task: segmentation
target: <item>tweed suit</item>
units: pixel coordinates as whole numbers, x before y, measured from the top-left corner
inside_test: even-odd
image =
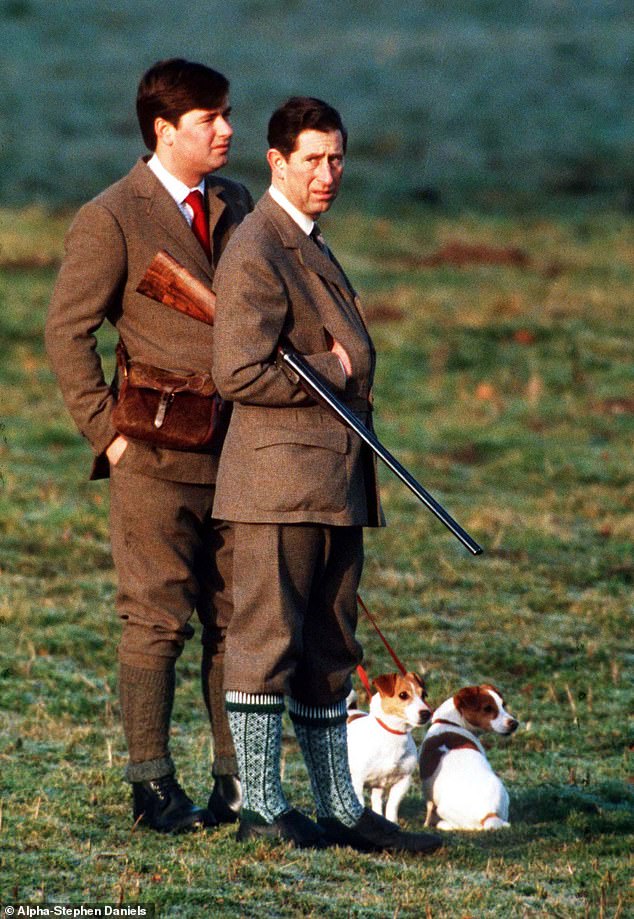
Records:
[[[231,528],[210,518],[219,457],[213,454],[168,450],[131,439],[116,467],[110,468],[104,452],[117,435],[111,417],[116,395],[106,380],[94,336],[105,320],[116,327],[132,359],[168,369],[210,371],[214,329],[138,294],[136,287],[157,251],[165,249],[201,281],[211,285],[218,257],[236,227],[253,204],[243,185],[210,174],[205,181],[213,256],[211,264],[173,199],[143,159],[138,161],[129,174],[80,209],[67,235],[64,258],[51,301],[46,326],[46,348],[67,405],[81,433],[89,440],[95,457],[90,478],[111,477],[111,546],[118,577],[117,607],[123,626],[118,652],[121,664],[153,671],[169,671],[193,631],[189,621],[195,607],[203,625],[202,639],[206,654],[222,658],[224,633],[231,610]]]
[[[342,699],[349,689],[349,676],[362,654],[354,635],[356,623],[356,592],[362,564],[362,526],[383,525],[375,463],[363,443],[293,383],[276,361],[278,345],[285,344],[302,353],[343,402],[370,426],[375,353],[357,296],[343,272],[267,193],[238,229],[225,250],[213,284],[218,295],[214,344],[214,376],[221,394],[235,404],[218,471],[214,515],[235,522],[234,597],[236,612],[229,630],[225,688],[252,693],[275,692],[325,704]],[[347,380],[338,358],[329,349],[332,338],[340,342],[350,357],[353,375]],[[323,584],[323,552],[330,558],[327,568],[331,582]],[[280,559],[278,569],[271,570],[271,557]]]
[[[117,434],[110,418],[115,399],[111,386],[106,382],[95,344],[94,332],[106,320],[116,326],[132,358],[159,367],[209,371],[214,329],[153,301],[135,290],[156,252],[164,248],[200,280],[211,285],[217,259],[236,226],[253,205],[245,187],[213,174],[206,179],[206,193],[214,258],[211,265],[170,195],[141,159],[128,175],[80,209],[66,237],[65,254],[50,306],[46,327],[46,347],[68,407],[81,433],[88,439],[96,457],[92,478],[108,475],[104,452]],[[171,481],[214,483],[218,458],[208,453],[199,454],[155,448],[139,442],[130,442],[123,461],[127,469]]]

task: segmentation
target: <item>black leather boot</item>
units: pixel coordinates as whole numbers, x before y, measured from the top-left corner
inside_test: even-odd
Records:
[[[207,810],[197,807],[185,793],[172,773],[153,780],[132,783],[133,795],[133,812],[135,821],[142,825],[163,833],[181,833],[216,826],[218,821]]]
[[[330,845],[347,846],[362,852],[409,852],[421,855],[432,853],[444,844],[441,836],[433,834],[404,831],[396,824],[375,813],[366,807],[357,823],[352,827],[346,826],[335,818],[320,818],[320,824],[324,831],[326,842]]]
[[[242,813],[236,839],[241,842],[250,840],[267,839],[276,842],[289,843],[298,848],[312,848],[321,849],[327,847],[322,828],[316,823],[296,809],[291,809],[280,815],[272,824],[266,824],[259,815],[246,813]]]
[[[213,815],[218,823],[235,823],[238,819],[242,802],[242,795],[240,781],[236,775],[225,774],[216,776],[211,794],[207,805],[208,809]]]

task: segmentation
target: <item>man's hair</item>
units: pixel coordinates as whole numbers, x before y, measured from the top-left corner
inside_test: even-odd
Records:
[[[294,96],[290,98],[275,111],[269,121],[267,137],[270,148],[276,149],[287,159],[295,149],[299,135],[305,130],[328,131],[341,131],[344,153],[347,145],[347,131],[338,111],[318,98]]]
[[[154,152],[157,142],[154,126],[155,118],[160,117],[177,126],[180,116],[193,109],[212,109],[221,105],[229,90],[229,81],[220,73],[204,65],[179,58],[173,58],[157,62],[145,72],[139,84],[136,103],[137,115],[142,135],[146,146]]]

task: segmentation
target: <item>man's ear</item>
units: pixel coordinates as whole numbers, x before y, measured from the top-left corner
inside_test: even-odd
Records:
[[[154,128],[157,140],[157,141],[169,146],[171,146],[173,142],[173,135],[176,128],[174,124],[159,116],[154,121]]]
[[[281,152],[275,148],[272,148],[267,151],[267,161],[270,167],[272,176],[274,178],[283,179],[285,175],[286,164],[286,160]]]

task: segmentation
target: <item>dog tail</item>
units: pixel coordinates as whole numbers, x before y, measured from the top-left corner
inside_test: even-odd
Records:
[[[506,821],[504,820],[495,813],[490,813],[481,819],[481,824],[484,830],[492,830],[509,827],[511,825]]]

